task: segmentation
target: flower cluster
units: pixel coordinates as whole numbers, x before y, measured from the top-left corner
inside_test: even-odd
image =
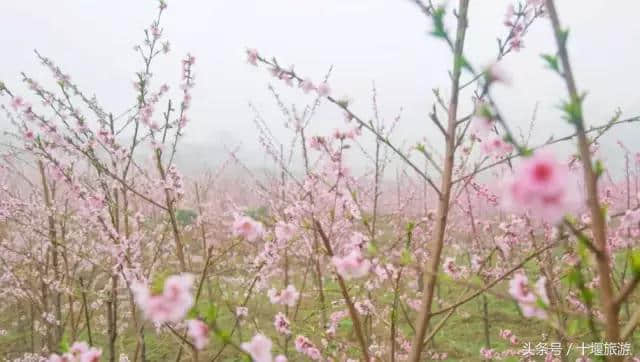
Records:
[[[300,296],[300,294],[293,285],[290,284],[284,289],[278,292],[273,288],[269,290],[268,295],[270,300],[272,304],[280,304],[285,305],[291,307],[295,306],[296,303]]]
[[[234,220],[232,227],[232,231],[233,235],[237,237],[241,237],[247,240],[252,242],[257,240],[261,238],[264,232],[264,229],[261,223],[255,220],[250,217],[239,214],[236,214]]]
[[[47,361],[50,362],[99,362],[102,352],[99,348],[91,347],[85,342],[76,342],[70,347],[69,351],[61,356],[56,354],[52,354]]]
[[[136,303],[143,312],[145,317],[156,324],[161,324],[169,322],[177,323],[183,320],[187,313],[194,303],[194,299],[191,293],[194,277],[190,274],[185,273],[171,276],[166,279],[162,293],[156,295],[152,294],[147,285],[136,281],[132,283],[131,287]]]
[[[515,211],[530,211],[534,215],[552,223],[560,221],[564,215],[574,203],[575,197],[569,186],[570,173],[567,166],[558,162],[552,155],[544,152],[536,152],[533,156],[525,159],[516,170],[514,176],[507,185],[504,201],[506,207]]]
[[[524,316],[528,318],[535,317],[541,319],[547,319],[547,312],[540,306],[540,304],[547,305],[549,301],[546,291],[546,279],[543,277],[539,278],[534,287],[532,288],[528,280],[527,276],[522,273],[518,273],[509,281],[509,293],[518,303]]]
[[[332,262],[336,269],[338,274],[346,280],[354,279],[363,277],[368,274],[371,266],[371,262],[363,257],[361,252],[355,248],[347,255],[343,257],[336,256],[332,257]]]

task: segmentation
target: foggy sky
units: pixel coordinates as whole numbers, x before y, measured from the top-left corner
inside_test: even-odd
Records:
[[[439,88],[446,96],[449,85],[447,71],[451,66],[451,54],[444,44],[428,35],[430,23],[409,0],[246,0],[242,1],[200,0],[170,0],[163,20],[164,36],[171,41],[171,53],[159,61],[154,71],[156,83],[161,79],[176,88],[180,79],[180,60],[188,51],[196,56],[196,86],[185,139],[186,155],[199,155],[193,162],[214,165],[224,158],[224,149],[242,145],[241,157],[251,166],[259,167],[266,158],[257,143],[248,102],[255,104],[281,141],[288,140],[282,117],[266,87],[271,81],[288,103],[306,104],[311,98],[274,80],[266,70],[247,65],[244,52],[247,47],[256,48],[264,55],[276,56],[283,65],[295,64],[298,73],[320,80],[330,67],[335,66],[330,81],[334,96],[345,96],[354,101],[353,109],[367,120],[371,116],[371,89],[374,81],[378,90],[381,115],[389,121],[403,108],[403,119],[393,142],[410,144],[422,137],[432,138],[436,132],[426,117],[433,103],[432,88]],[[19,94],[29,94],[19,80],[21,70],[37,79],[51,79],[32,52],[34,48],[51,58],[88,94],[95,93],[103,106],[117,115],[135,103],[134,73],[141,68],[140,58],[131,49],[143,39],[142,29],[149,26],[155,15],[157,4],[151,0],[23,0],[17,1],[1,0],[0,5],[0,79]],[[571,29],[569,48],[579,89],[589,92],[585,105],[588,124],[603,124],[620,106],[624,117],[640,115],[638,84],[640,73],[637,45],[640,39],[639,2],[632,0],[557,0],[563,24]],[[526,126],[537,103],[536,141],[542,142],[551,134],[561,136],[571,132],[556,106],[567,96],[563,82],[543,66],[539,53],[554,53],[555,46],[548,21],[543,19],[534,25],[525,39],[525,50],[508,56],[503,68],[512,76],[513,86],[497,88],[495,94],[502,111],[514,128]],[[508,0],[472,0],[466,50],[467,58],[477,67],[490,64],[497,51],[496,37],[506,34],[502,21]],[[616,140],[621,140],[634,151],[639,151],[640,125],[621,127],[603,140],[603,154],[618,165]],[[326,103],[313,122],[313,133],[324,134],[344,124],[341,111]],[[470,106],[466,96],[465,110]]]

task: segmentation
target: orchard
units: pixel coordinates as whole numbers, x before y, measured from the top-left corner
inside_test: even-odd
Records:
[[[637,128],[640,116],[618,110],[605,120],[593,119],[583,106],[592,100],[574,69],[569,44],[581,34],[569,30],[554,0],[517,0],[501,2],[505,15],[498,38],[492,63],[484,64],[467,54],[467,37],[473,15],[469,1],[407,0],[424,19],[425,42],[434,43],[449,57],[448,83],[433,91],[423,123],[433,130],[422,142],[407,144],[395,134],[403,114],[385,118],[378,112],[383,101],[373,88],[368,113],[355,109],[348,90],[334,85],[333,67],[324,74],[306,74],[304,64],[289,65],[290,60],[251,44],[243,44],[245,72],[273,76],[266,90],[279,110],[277,118],[250,107],[258,139],[251,140],[276,167],[263,174],[250,167],[234,149],[226,150],[225,160],[208,172],[184,172],[178,156],[186,133],[199,129],[193,103],[209,101],[192,96],[198,80],[199,54],[175,55],[162,22],[172,4],[148,2],[151,21],[132,52],[140,67],[126,87],[137,94],[125,112],[109,110],[53,59],[36,52],[47,80],[20,73],[21,87],[6,78],[0,82],[0,259],[0,356],[7,361],[245,361],[268,362],[303,361],[640,361],[640,149],[637,144],[615,143],[621,169],[608,166],[599,143],[622,128]],[[523,131],[517,122],[530,116],[503,111],[507,97],[495,95],[513,84],[505,60],[524,49],[531,28],[548,28],[547,53],[533,55],[564,94],[550,113],[571,131],[561,136],[546,128],[546,142],[532,142],[533,117]],[[329,133],[313,131],[320,107],[341,115],[340,127]],[[154,70],[159,59],[168,59],[181,77],[179,84],[168,84]],[[271,128],[285,121],[287,140],[276,139]],[[299,93],[308,103],[290,102],[282,90]]]

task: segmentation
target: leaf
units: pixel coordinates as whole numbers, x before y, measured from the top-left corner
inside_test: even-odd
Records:
[[[151,291],[151,293],[155,295],[160,294],[163,292],[165,282],[169,275],[169,271],[166,270],[158,272],[153,279],[150,287]]]
[[[444,7],[440,6],[434,10],[432,14],[433,24],[433,29],[430,35],[440,38],[447,38],[447,33],[444,27],[444,16],[446,12]]]
[[[639,275],[640,277],[640,250],[635,250],[631,252],[630,257],[630,263],[631,269],[634,274],[635,275]]]
[[[372,241],[371,241],[366,244],[367,255],[368,255],[372,257],[376,256],[378,253],[378,249],[374,242]]]
[[[581,296],[585,303],[588,304],[592,304],[594,296],[593,292],[589,289],[585,288],[582,288],[581,291]]]
[[[413,259],[412,254],[409,250],[410,249],[404,248],[406,249],[403,249],[400,260],[400,264],[405,266],[411,264],[411,263]]]
[[[64,333],[62,337],[59,346],[60,352],[63,353],[63,354],[68,352],[70,348],[70,346],[67,333]]]
[[[529,148],[525,147],[523,147],[522,149],[521,147],[520,153],[521,153],[523,157],[529,157],[533,155],[533,150]]]
[[[228,344],[231,340],[231,334],[229,331],[225,330],[215,330],[215,332],[216,336],[220,339],[223,344]]]
[[[215,324],[217,317],[218,310],[216,305],[212,303],[208,303],[204,308],[204,310],[202,314],[205,322],[210,325]]]
[[[190,225],[194,222],[198,215],[195,211],[187,209],[180,209],[176,210],[176,217],[177,221],[183,225]]]
[[[563,46],[566,46],[567,40],[568,42],[569,32],[570,32],[568,28],[567,29],[561,30],[560,31],[560,39]]]
[[[604,173],[605,169],[605,168],[601,160],[596,160],[594,168],[594,171],[597,178],[599,178]]]
[[[564,113],[564,117],[568,122],[573,124],[577,126],[581,123],[583,118],[582,115],[582,103],[583,97],[576,97],[570,101],[566,101],[561,105],[561,109]]]
[[[541,54],[541,57],[546,61],[547,65],[547,67],[559,73],[560,73],[560,69],[558,57],[553,55],[545,54]]]
[[[572,336],[576,335],[577,333],[580,329],[580,321],[577,319],[575,319],[570,321],[568,326],[567,329],[569,335]]]
[[[339,326],[341,329],[345,329],[348,331],[350,331],[352,329],[353,325],[353,323],[351,319],[344,319],[339,322]]]

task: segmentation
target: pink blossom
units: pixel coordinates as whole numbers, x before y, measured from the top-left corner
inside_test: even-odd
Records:
[[[316,90],[319,96],[324,97],[329,96],[331,92],[331,88],[329,86],[325,81],[317,86]]]
[[[279,355],[275,357],[274,362],[288,362],[288,360],[286,356],[282,355]]]
[[[496,358],[496,353],[494,349],[488,349],[484,347],[483,346],[480,350],[480,352],[483,358],[488,360]]]
[[[320,136],[314,136],[313,138],[312,136],[309,142],[309,147],[316,150],[320,151],[325,143],[325,142],[324,138]]]
[[[303,353],[308,349],[310,348],[314,348],[314,345],[307,337],[300,335],[295,339],[294,343],[295,347],[298,352]]]
[[[209,340],[209,327],[205,323],[200,320],[195,319],[187,320],[187,333],[190,338],[192,338],[195,347],[200,350],[204,348],[208,344]]]
[[[239,306],[236,309],[236,317],[240,318],[249,316],[248,315],[248,309],[247,307]]]
[[[322,357],[320,350],[317,348],[309,348],[308,350],[307,348],[306,354],[310,359],[316,361],[321,359]]]
[[[18,96],[14,96],[16,97],[13,97],[10,104],[11,106],[14,110],[17,110],[21,108],[26,104],[22,98]]]
[[[486,116],[476,115],[471,120],[472,126],[472,133],[479,137],[483,137],[487,136],[492,129],[494,125],[494,121]]]
[[[75,356],[79,356],[89,351],[89,345],[85,342],[76,342],[71,345],[71,346],[69,350],[70,353]]]
[[[276,330],[278,333],[286,335],[290,335],[291,333],[290,327],[290,323],[289,321],[284,314],[280,312],[275,315],[274,320],[274,326]]]
[[[300,82],[300,87],[303,91],[306,94],[313,90],[315,90],[315,87],[313,83],[310,78],[305,78],[304,80]]]
[[[524,316],[528,318],[537,317],[535,318],[546,319],[547,317],[545,310],[540,308],[537,304],[538,300],[539,300],[545,303],[549,303],[545,287],[546,280],[543,276],[535,283],[535,287],[531,288],[527,277],[522,273],[518,273],[509,281],[509,293],[518,303]]]
[[[294,342],[295,347],[297,351],[304,354],[308,357],[313,360],[320,360],[322,357],[320,352],[318,348],[307,338],[303,336],[298,336]]]
[[[456,264],[455,259],[451,257],[447,257],[444,261],[443,264],[443,268],[444,272],[450,276],[455,279],[458,279],[462,277],[465,273],[465,269],[460,267]]]
[[[359,250],[353,250],[351,253],[344,257],[340,257],[336,256],[332,257],[332,261],[339,275],[348,280],[362,277],[368,274],[371,264],[369,260],[363,258]]]
[[[506,85],[511,85],[511,79],[507,73],[497,63],[492,65],[488,68],[486,72],[488,80],[492,82],[502,83]]]
[[[270,289],[268,293],[271,303],[276,304],[281,304],[286,305],[291,307],[295,306],[300,294],[293,285],[289,285],[278,294],[274,288]]]
[[[280,294],[280,303],[291,307],[295,306],[295,304],[298,299],[300,295],[300,294],[293,285],[288,285]]]
[[[493,136],[483,141],[481,145],[483,150],[486,154],[493,155],[499,157],[509,154],[513,151],[513,145],[496,136]]]
[[[234,236],[242,237],[252,242],[262,237],[264,231],[262,224],[247,216],[236,214],[234,222],[232,227]]]
[[[50,355],[46,361],[51,362],[99,362],[102,353],[101,349],[91,347],[85,342],[74,342],[70,348],[68,353],[66,353],[62,356],[55,354]]]
[[[375,312],[375,308],[374,306],[369,299],[368,299],[361,302],[359,301],[354,304],[355,307],[358,312],[363,315],[370,315],[374,313]]]
[[[513,4],[509,4],[507,7],[507,11],[504,18],[509,19],[515,15],[515,8]]]
[[[499,334],[501,338],[506,339],[508,340],[513,334],[513,332],[511,330],[507,329],[505,330],[500,330],[500,332]]]
[[[258,56],[259,58],[258,51],[255,49],[247,49],[246,53],[247,55],[247,62],[252,65],[257,66]]]
[[[528,279],[525,274],[520,273],[516,273],[510,281],[509,286],[509,294],[517,300],[521,300],[526,299],[530,292],[528,288]]]
[[[506,187],[505,206],[518,210],[530,210],[534,215],[542,218],[546,221],[555,223],[560,221],[571,205],[573,196],[568,188],[569,170],[567,166],[557,162],[553,156],[543,152],[539,152],[523,161],[517,169],[513,178]]]
[[[138,282],[134,282],[131,287],[136,303],[138,304],[146,318],[157,324],[169,322],[178,322],[182,320],[193,305],[194,301],[191,291],[194,279],[191,274],[184,274],[169,276],[165,282],[163,293],[159,295],[152,295],[146,285]]]
[[[241,348],[245,351],[252,357],[254,362],[272,362],[272,357],[271,353],[272,345],[272,341],[268,338],[261,334],[256,334],[250,342],[245,342],[241,344]]]
[[[27,130],[24,134],[24,136],[25,140],[30,141],[34,140],[35,138],[34,132],[30,130]]]
[[[89,350],[84,353],[80,355],[79,362],[99,362],[100,360],[101,355],[102,351],[99,349],[91,347]]]
[[[296,226],[290,223],[278,222],[275,227],[275,233],[278,240],[284,241],[286,242],[292,239],[295,234],[297,230]]]
[[[72,360],[72,356],[70,356],[67,354],[66,354],[62,356],[59,355],[54,353],[53,355],[52,353],[46,361],[49,362],[68,362]]]
[[[517,52],[524,48],[524,44],[522,39],[520,36],[516,36],[510,41],[510,45],[513,50]]]

